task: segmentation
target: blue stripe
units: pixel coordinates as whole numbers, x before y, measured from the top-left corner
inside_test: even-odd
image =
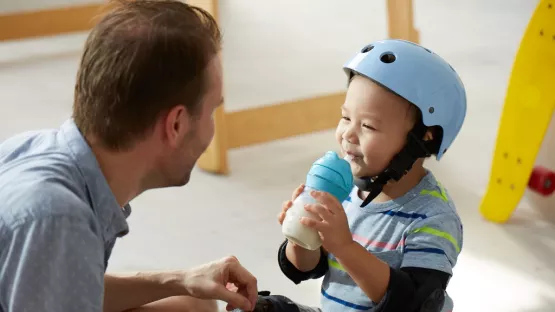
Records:
[[[385,214],[391,216],[397,216],[412,219],[416,219],[420,218],[425,219],[428,217],[426,215],[415,213],[406,213],[398,211],[394,211],[390,210],[389,211],[385,211],[380,213]]]
[[[350,202],[352,201],[351,196],[348,196],[345,200],[345,201]]]
[[[444,255],[445,253],[442,249],[434,248],[424,248],[416,249],[406,248],[404,251],[404,253],[415,252],[420,252],[429,253],[440,254]]]
[[[348,302],[338,298],[332,296],[326,293],[324,289],[322,287],[321,291],[322,295],[326,298],[333,301],[350,308],[366,311],[364,310],[370,310],[372,307],[363,306]]]

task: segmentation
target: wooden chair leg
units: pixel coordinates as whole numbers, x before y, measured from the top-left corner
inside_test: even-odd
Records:
[[[200,158],[197,163],[200,168],[206,171],[218,174],[228,174],[229,172],[227,154],[227,141],[225,121],[225,111],[223,103],[214,113],[215,131],[214,137],[210,145],[205,152]]]
[[[219,174],[228,174],[229,170],[227,156],[227,134],[225,122],[226,114],[224,104],[222,104],[214,113],[215,132],[214,137],[210,145],[205,152],[199,159],[197,163],[198,167],[209,172]],[[185,0],[188,4],[200,7],[210,13],[219,23],[218,8],[218,0]]]
[[[401,39],[407,40],[415,43],[419,43],[419,35],[418,31],[414,26],[414,19],[413,0],[387,0],[388,20],[388,34],[390,38]]]

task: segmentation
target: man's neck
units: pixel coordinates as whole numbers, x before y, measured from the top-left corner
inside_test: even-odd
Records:
[[[385,202],[399,198],[418,185],[422,179],[426,176],[427,173],[423,165],[423,159],[422,159],[415,162],[412,168],[403,178],[398,181],[391,181],[385,185],[382,191],[372,202],[377,203]],[[363,199],[367,197],[370,192],[361,192],[363,193],[358,195]]]
[[[143,181],[147,171],[142,164],[144,164],[144,157],[138,148],[127,151],[117,152],[111,151],[97,144],[92,143],[91,148],[96,158],[102,172],[119,205],[123,207],[139,194],[143,192]]]

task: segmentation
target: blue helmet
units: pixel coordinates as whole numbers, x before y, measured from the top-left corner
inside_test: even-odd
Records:
[[[467,102],[464,85],[455,70],[442,58],[424,47],[408,41],[395,39],[389,39],[372,43],[366,46],[343,66],[350,78],[355,73],[366,77],[389,89],[418,107],[422,113],[424,126],[440,126],[444,132],[436,158],[439,160],[450,146],[458,134],[465,118]]]

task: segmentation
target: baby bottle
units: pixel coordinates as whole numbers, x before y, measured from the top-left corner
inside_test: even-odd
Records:
[[[307,175],[304,191],[294,200],[291,208],[287,210],[282,226],[282,232],[287,239],[297,245],[309,250],[316,250],[323,244],[318,232],[300,223],[301,217],[315,218],[314,214],[305,210],[304,205],[309,204],[316,203],[316,201],[310,194],[311,190],[323,191],[331,194],[341,203],[348,197],[353,187],[353,177],[350,165],[347,161],[341,158],[334,151],[329,151],[322,157],[313,163]]]

